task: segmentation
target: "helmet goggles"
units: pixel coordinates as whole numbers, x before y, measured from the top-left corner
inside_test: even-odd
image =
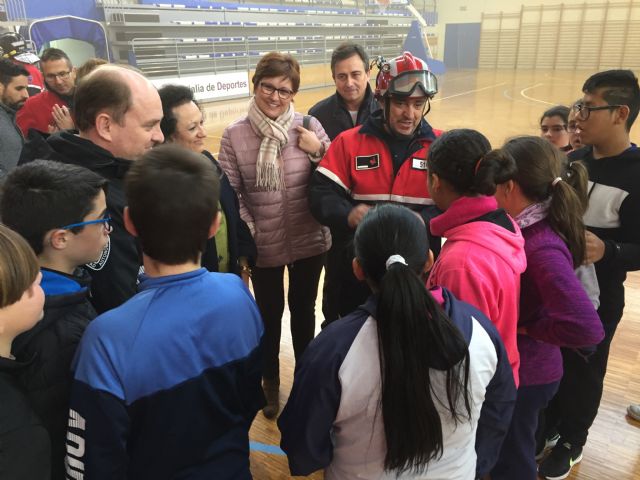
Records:
[[[434,96],[438,92],[437,80],[434,74],[426,70],[413,70],[401,73],[391,80],[387,93],[391,95],[408,97],[412,95],[417,88],[420,88],[426,96],[430,98]]]

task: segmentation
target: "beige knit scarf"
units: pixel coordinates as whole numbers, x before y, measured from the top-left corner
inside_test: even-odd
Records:
[[[291,102],[287,111],[274,120],[267,117],[258,107],[253,97],[249,105],[248,118],[254,129],[258,131],[262,138],[256,165],[256,187],[269,191],[275,191],[284,189],[283,161],[280,153],[288,141],[288,131],[294,119],[294,109]]]

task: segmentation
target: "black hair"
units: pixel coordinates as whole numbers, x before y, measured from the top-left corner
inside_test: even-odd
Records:
[[[517,171],[513,178],[518,184],[526,198],[540,203],[551,197],[547,219],[551,227],[566,243],[572,256],[573,265],[575,269],[584,262],[586,245],[583,218],[588,201],[587,196],[587,186],[588,176],[585,166],[579,162],[568,162],[565,154],[540,137],[530,136],[512,138],[502,147],[503,151],[514,159],[517,165]],[[563,181],[555,181],[559,177]]]
[[[330,64],[332,76],[335,76],[335,67],[338,62],[348,59],[355,55],[359,56],[363,63],[363,68],[365,72],[369,72],[370,68],[370,64],[368,55],[361,45],[348,41],[341,44],[333,50]]]
[[[10,83],[12,82],[14,77],[20,76],[24,76],[28,77],[29,75],[28,71],[23,67],[14,63],[13,61],[6,59],[0,59],[0,83],[6,87]]]
[[[443,134],[435,140],[428,150],[428,166],[430,174],[436,174],[441,178],[447,181],[458,194],[466,196],[485,195],[494,195],[497,185],[503,183],[512,177],[516,168],[514,160],[507,156],[501,155],[499,151],[492,151],[489,140],[480,132],[470,129],[454,129]]]
[[[604,100],[610,105],[627,105],[630,111],[626,124],[627,131],[630,131],[631,127],[638,115],[640,108],[640,88],[638,84],[638,79],[631,70],[609,70],[594,74],[585,81],[582,90],[585,93],[594,94],[599,88],[603,90],[601,94]]]
[[[428,239],[425,225],[415,214],[405,207],[391,204],[384,204],[371,209],[357,228],[354,241],[356,257],[367,279],[379,296],[376,316],[381,376],[381,405],[387,449],[384,465],[386,470],[400,474],[407,471],[419,472],[426,470],[430,461],[442,455],[444,444],[441,420],[433,399],[429,368],[446,372],[447,409],[455,422],[469,420],[471,413],[468,385],[469,373],[469,355],[466,343],[461,333],[449,319],[425,286],[424,268],[428,258]],[[386,266],[387,261],[391,255],[401,255],[407,265],[399,262]]]
[[[69,57],[63,50],[56,48],[46,48],[40,56],[40,62],[42,63],[52,61],[61,60],[65,60],[69,68],[73,67],[72,63]]]
[[[557,105],[545,111],[542,115],[539,122],[541,124],[544,119],[556,116],[560,117],[562,119],[565,126],[567,125],[570,111],[569,107],[562,105]]]
[[[5,224],[23,236],[37,255],[42,254],[45,234],[49,231],[63,226],[81,222],[95,207],[94,203],[101,190],[107,192],[107,179],[84,167],[46,160],[36,160],[18,167],[7,176],[2,187],[2,195],[0,199],[0,216]],[[74,233],[80,233],[84,226],[69,229]]]
[[[198,262],[208,240],[210,228],[218,212],[219,188],[219,176],[212,162],[206,157],[174,144],[165,144],[151,150],[134,162],[127,174],[125,181],[125,191],[129,208],[130,217],[133,222],[144,253],[155,260],[167,265],[178,265],[189,261]]]
[[[166,142],[172,137],[176,130],[177,123],[177,119],[173,113],[173,109],[188,103],[193,102],[196,104],[192,90],[188,87],[180,85],[165,85],[158,90],[159,95],[162,103],[163,113],[163,117],[161,121],[160,126]]]

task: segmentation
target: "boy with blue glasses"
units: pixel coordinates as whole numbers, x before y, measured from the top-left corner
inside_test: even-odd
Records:
[[[32,328],[18,336],[13,342],[12,353],[18,360],[31,361],[22,376],[22,382],[35,411],[48,431],[52,444],[52,479],[64,479],[65,441],[71,379],[70,367],[76,348],[87,325],[97,315],[89,301],[90,277],[81,266],[98,260],[109,248],[109,221],[105,200],[107,180],[83,167],[42,160],[38,160],[18,168],[9,174],[3,186],[0,213],[3,222],[26,239],[37,256],[42,274],[42,287],[45,293],[44,319]]]

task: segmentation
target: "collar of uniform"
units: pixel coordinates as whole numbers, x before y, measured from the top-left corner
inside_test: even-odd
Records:
[[[209,273],[205,268],[201,268],[184,273],[173,275],[169,275],[157,277],[151,277],[145,274],[140,275],[140,282],[138,290],[141,291],[139,292],[153,288],[162,288],[174,284],[184,282],[189,282],[196,278],[201,277]]]

